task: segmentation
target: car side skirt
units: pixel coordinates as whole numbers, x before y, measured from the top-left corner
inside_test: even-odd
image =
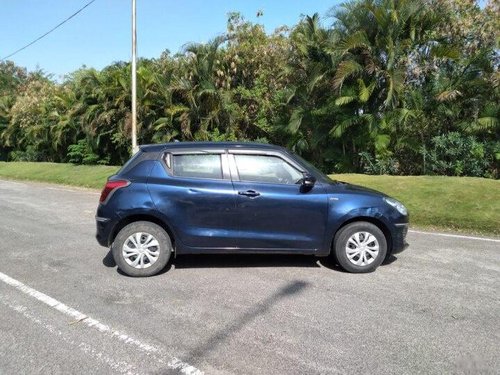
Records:
[[[201,247],[191,247],[184,245],[178,241],[176,241],[175,250],[176,254],[299,254],[316,255],[321,256],[321,252],[317,249],[300,249],[278,248],[250,248],[228,247],[221,248]]]

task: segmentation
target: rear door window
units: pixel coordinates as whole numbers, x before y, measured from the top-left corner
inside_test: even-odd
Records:
[[[172,155],[172,171],[174,176],[183,177],[195,178],[218,179],[222,179],[223,177],[222,173],[221,154],[181,154],[179,155]]]

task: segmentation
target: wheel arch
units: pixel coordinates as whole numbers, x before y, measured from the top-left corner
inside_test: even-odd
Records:
[[[349,219],[344,222],[336,229],[331,240],[330,248],[330,252],[332,252],[337,234],[339,233],[341,229],[350,224],[356,222],[368,222],[375,225],[381,230],[384,235],[386,239],[387,245],[387,250],[386,259],[392,252],[392,236],[391,232],[386,224],[381,220],[375,217],[367,216],[356,216],[358,217],[353,217]]]
[[[114,241],[119,232],[126,226],[134,222],[142,221],[146,221],[151,222],[156,224],[165,230],[169,236],[172,243],[172,247],[175,251],[175,237],[174,233],[169,225],[163,220],[156,216],[149,214],[132,214],[121,219],[115,226],[111,232],[108,242],[110,246]]]

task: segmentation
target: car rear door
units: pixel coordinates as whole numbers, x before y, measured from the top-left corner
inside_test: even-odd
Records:
[[[227,163],[226,150],[180,150],[165,153],[161,164],[153,170],[148,181],[148,186],[154,203],[157,209],[174,229],[177,237],[183,246],[189,248],[184,250],[197,252],[210,248],[222,249],[235,247],[238,236],[238,225],[235,220],[235,209],[236,201]]]
[[[240,234],[238,245],[242,250],[249,250],[283,252],[295,251],[300,252],[314,252],[322,247],[327,219],[327,196],[322,185],[318,183],[310,190],[304,191],[298,181],[304,176],[300,166],[280,152],[266,152],[251,150],[237,150],[229,150],[229,162],[234,188],[237,194],[236,203],[236,219],[239,226]]]

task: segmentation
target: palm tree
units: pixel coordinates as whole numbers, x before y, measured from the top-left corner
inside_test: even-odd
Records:
[[[217,87],[215,80],[216,64],[221,44],[226,40],[223,36],[205,44],[191,44],[186,46],[181,69],[182,74],[174,80],[172,87],[174,97],[179,97],[181,106],[175,106],[173,114],[180,124],[181,135],[188,139],[206,140],[210,138],[210,130],[220,129],[228,134],[234,131],[231,117],[224,103],[226,98]]]
[[[306,16],[291,34],[292,43],[294,50],[291,62],[290,72],[292,84],[286,105],[289,109],[289,119],[285,129],[289,135],[288,146],[298,152],[307,154],[318,162],[322,160],[322,151],[330,124],[334,122],[336,110],[329,85],[336,61],[328,51],[335,42],[335,35],[321,26],[318,13],[311,16]]]
[[[343,137],[350,128],[356,134],[365,134],[366,140],[363,146],[364,151],[370,150],[383,158],[393,156],[390,150],[399,139],[393,136],[398,133],[397,127],[405,107],[405,95],[410,78],[410,73],[414,64],[414,52],[427,47],[426,32],[431,30],[436,21],[432,8],[428,7],[420,0],[362,0],[343,4],[332,13],[336,20],[334,27],[339,41],[330,52],[340,59],[333,80],[333,88],[339,93],[335,103],[346,110],[348,115],[332,127],[330,134],[336,137]]]
[[[130,75],[127,63],[116,63],[99,72],[94,69],[83,69],[75,74],[74,89],[78,104],[72,111],[72,116],[79,124],[94,152],[104,158],[108,156],[108,161],[112,163],[122,163],[129,158],[129,144],[131,123],[130,118]]]
[[[430,11],[421,0],[402,0],[398,1],[388,0],[364,0],[344,4],[334,14],[336,20],[335,27],[340,36],[340,42],[335,47],[334,51],[341,59],[336,72],[333,87],[341,92],[346,82],[358,85],[358,97],[363,98],[369,98],[374,94],[371,107],[375,110],[393,109],[398,106],[404,87],[410,52],[420,43],[420,37],[430,25],[421,21],[427,18]]]

